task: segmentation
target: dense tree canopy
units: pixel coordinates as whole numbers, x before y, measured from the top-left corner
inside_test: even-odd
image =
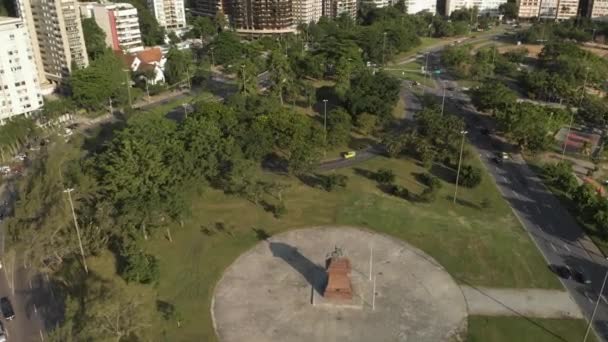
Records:
[[[85,43],[88,56],[90,60],[95,60],[99,56],[103,54],[108,49],[105,41],[106,37],[105,33],[96,23],[94,18],[82,18],[82,26]]]
[[[110,98],[124,102],[126,95],[125,86],[131,86],[126,84],[128,77],[124,64],[112,53],[108,51],[99,56],[86,68],[74,71],[71,77],[72,99],[80,106],[89,109],[96,109],[105,105]]]
[[[350,89],[346,95],[346,105],[351,114],[357,116],[363,113],[370,113],[378,116],[382,120],[388,119],[391,115],[392,110],[397,101],[399,96],[400,82],[391,76],[382,72],[373,74],[370,72],[363,72],[352,80]]]

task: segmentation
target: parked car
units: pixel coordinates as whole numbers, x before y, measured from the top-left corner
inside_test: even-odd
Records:
[[[4,328],[4,327],[0,321],[0,342],[6,342],[7,340],[6,332]]]
[[[5,318],[5,319],[10,321],[10,320],[14,319],[15,315],[12,305],[8,297],[3,297],[1,298],[0,299],[0,310]]]
[[[567,279],[571,278],[572,274],[571,270],[568,266],[562,265],[551,265],[550,268],[553,272],[557,274],[560,278]]]
[[[354,158],[356,155],[356,151],[347,151],[349,152],[344,152],[343,154],[343,158],[346,159]]]
[[[582,284],[591,284],[591,281],[581,270],[573,268],[571,271],[572,277],[574,280]]]

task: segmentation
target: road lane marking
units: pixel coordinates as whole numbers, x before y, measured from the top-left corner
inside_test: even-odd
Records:
[[[32,282],[30,278],[29,281],[29,285],[30,289],[34,288],[32,286]]]
[[[538,213],[539,213],[540,215],[541,211],[539,206],[535,206]]]
[[[35,304],[33,304],[34,312],[37,313],[37,308]]]
[[[517,199],[520,199],[520,197],[518,193],[514,191],[513,192]]]
[[[567,245],[568,244],[565,244],[563,245],[565,249],[569,252],[570,252],[570,250]]]
[[[554,251],[555,252],[557,252],[557,250],[555,246],[554,247],[553,243],[550,243],[550,245]]]
[[[591,299],[588,292],[585,292],[584,294],[586,298],[587,298],[590,303],[593,303],[592,297]]]
[[[39,334],[40,334],[41,341],[44,341],[44,337],[42,332],[43,331],[39,330]]]

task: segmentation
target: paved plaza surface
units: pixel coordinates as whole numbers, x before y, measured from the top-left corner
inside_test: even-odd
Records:
[[[581,311],[569,295],[568,292],[556,290],[538,289],[507,289],[461,286],[467,302],[469,314],[489,316],[520,316],[546,318],[583,318]]]
[[[364,230],[348,227],[324,227],[289,231],[262,241],[238,258],[226,271],[216,288],[211,309],[217,334],[221,342],[268,342],[272,341],[291,342],[321,341],[326,342],[412,341],[423,342],[453,341],[466,336],[467,310],[465,299],[460,288],[442,266],[425,253],[400,240]],[[325,262],[328,255],[336,246],[340,247],[351,262],[354,297],[350,303],[335,305],[319,299],[326,283]],[[372,267],[370,282],[370,258]]]

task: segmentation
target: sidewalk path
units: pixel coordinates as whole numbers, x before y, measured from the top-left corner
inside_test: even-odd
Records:
[[[498,316],[520,316],[546,318],[582,318],[582,315],[578,307],[570,297],[568,292],[555,290],[535,289],[505,289],[462,286],[461,287],[468,306],[469,314],[475,315]]]

